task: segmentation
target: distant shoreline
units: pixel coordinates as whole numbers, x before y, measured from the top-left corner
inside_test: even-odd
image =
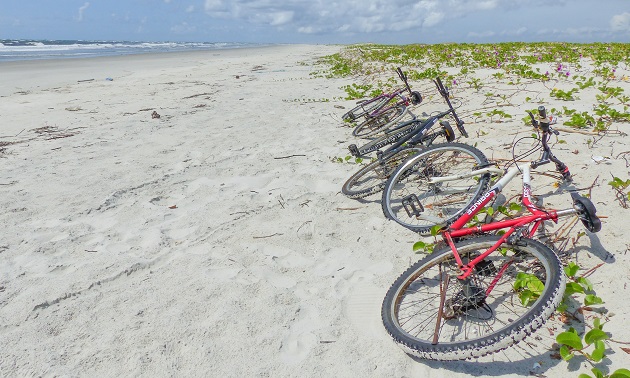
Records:
[[[72,59],[80,59],[100,57],[134,55],[152,53],[175,52],[210,51],[233,49],[252,48],[279,45],[271,43],[248,43],[226,42],[152,42],[106,41],[60,40],[4,39],[0,39],[0,62],[17,61]]]
[[[201,60],[212,58],[226,58],[253,55],[257,55],[263,51],[282,54],[282,51],[290,51],[299,45],[269,45],[263,46],[233,48],[227,49],[160,52],[145,53],[110,56],[88,57],[79,59],[50,59],[19,61],[0,61],[0,68],[3,74],[0,80],[0,98],[18,92],[24,92],[47,89],[59,86],[76,83],[82,81],[105,81],[109,78],[115,81],[135,71],[146,69],[171,69],[176,66],[181,68],[192,65]]]

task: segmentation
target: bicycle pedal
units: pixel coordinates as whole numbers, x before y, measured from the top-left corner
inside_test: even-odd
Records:
[[[407,196],[402,199],[402,205],[409,217],[418,217],[424,210],[424,209],[415,193]]]
[[[352,144],[348,146],[348,148],[352,156],[357,157],[361,156],[360,155],[358,148],[356,145],[357,144]]]
[[[594,233],[600,231],[602,226],[599,218],[596,214],[596,209],[594,205],[591,200],[585,197],[580,195],[576,192],[570,192],[573,202],[573,206],[578,212],[578,216],[581,221],[587,230]]]

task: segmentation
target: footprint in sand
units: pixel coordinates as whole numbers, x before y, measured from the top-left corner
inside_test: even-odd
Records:
[[[369,283],[354,286],[348,295],[344,304],[344,308],[346,316],[360,333],[370,338],[383,339],[388,338],[381,323],[381,304],[385,294],[383,289]]]
[[[304,360],[318,343],[317,336],[312,332],[322,326],[319,314],[315,307],[309,306],[307,307],[301,307],[297,310],[295,318],[292,323],[289,330],[289,334],[284,337],[280,349],[280,357],[284,363],[297,364]]]

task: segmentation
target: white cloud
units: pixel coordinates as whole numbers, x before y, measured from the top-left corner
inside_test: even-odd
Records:
[[[441,22],[444,18],[444,14],[440,12],[430,12],[426,17],[424,20],[423,26],[430,27],[436,25]]]
[[[77,21],[81,22],[82,20],[83,22],[83,16],[84,12],[90,5],[90,3],[89,2],[85,2],[84,5],[79,8],[78,13]]]
[[[568,7],[567,0],[554,0],[553,5],[546,0],[352,0],[337,0],[330,2],[318,0],[209,0],[204,0],[203,11],[212,18],[232,20],[264,26],[270,26],[278,30],[307,34],[337,34],[354,35],[364,33],[402,33],[419,35],[423,30],[429,30],[432,35],[445,30],[458,30],[463,35],[469,30],[479,28],[470,26],[488,20],[488,31],[469,32],[467,37],[478,38],[517,36],[537,33],[540,27],[525,28],[522,24],[514,26],[514,30],[500,31],[506,27],[504,22],[498,30],[492,30],[493,21],[498,18],[521,13],[526,17],[533,15],[535,10],[558,11],[558,7]],[[630,14],[625,13],[613,18],[610,25],[623,30],[630,30]],[[567,23],[559,28],[567,28],[571,23]]]
[[[509,36],[519,36],[524,34],[529,30],[525,27],[521,27],[515,30],[503,30],[500,34],[500,35]]]
[[[272,0],[205,0],[204,7],[205,13],[214,18],[235,19],[247,22],[278,27],[291,28],[299,33],[309,34],[322,33],[377,33],[391,31],[399,32],[435,26],[446,18],[446,13],[442,12],[443,6],[439,0],[372,0],[368,2],[361,0],[347,0],[330,3],[321,1],[287,0],[280,3]],[[483,0],[481,7],[483,8],[495,3],[498,0]],[[465,0],[465,2],[476,3],[472,0]]]
[[[493,36],[497,34],[493,31],[491,31],[487,30],[489,31],[477,32],[469,32],[467,35],[468,37],[473,38],[487,38]]]
[[[623,13],[618,15],[613,16],[610,21],[610,26],[613,31],[630,31],[630,13],[626,12]]]
[[[187,13],[191,13],[194,12],[195,8],[193,5],[191,5],[187,7],[186,10]]]

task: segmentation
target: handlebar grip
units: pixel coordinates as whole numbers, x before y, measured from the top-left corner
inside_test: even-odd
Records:
[[[546,110],[544,106],[543,107],[542,105],[538,107],[539,116],[544,119],[547,118]]]

